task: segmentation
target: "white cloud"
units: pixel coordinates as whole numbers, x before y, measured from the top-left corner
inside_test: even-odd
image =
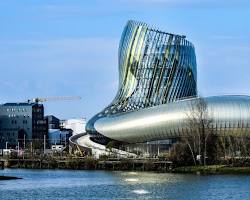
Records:
[[[63,38],[61,39],[54,39],[40,40],[36,39],[24,40],[20,40],[0,41],[0,57],[1,59],[0,64],[5,62],[9,63],[13,62],[17,63],[18,60],[18,66],[25,66],[25,68],[38,66],[42,66],[42,68],[61,68],[81,68],[106,67],[110,67],[110,65],[114,65],[117,61],[118,48],[119,40],[115,38]]]
[[[245,40],[250,38],[242,35],[213,35],[212,34],[211,39],[218,40]]]
[[[71,38],[51,39],[36,39],[16,40],[2,40],[0,41],[0,45],[13,45],[32,46],[36,46],[45,47],[45,48],[49,46],[66,47],[71,47],[84,49],[81,47],[85,47],[87,46],[89,48],[83,48],[87,51],[91,51],[101,49],[105,47],[111,47],[116,46],[119,41],[115,38],[98,38],[100,37],[93,38],[89,38],[85,37],[87,38]],[[100,46],[97,49],[96,46]]]
[[[132,5],[136,4],[140,4],[142,6],[163,6],[161,5],[170,6],[175,6],[180,7],[185,6],[183,7],[190,6],[196,6],[204,8],[209,7],[209,8],[228,7],[236,7],[248,8],[250,7],[246,7],[250,5],[248,0],[220,0],[222,1],[214,0],[117,0],[119,1],[117,2],[128,3]]]
[[[197,3],[199,4],[204,3],[214,3],[219,1],[217,0],[119,0],[122,1],[129,1],[145,3],[164,3],[175,4],[186,3],[190,4]],[[245,0],[228,0],[226,1],[220,1],[223,3],[237,3],[242,2],[240,3],[247,2],[249,1]]]

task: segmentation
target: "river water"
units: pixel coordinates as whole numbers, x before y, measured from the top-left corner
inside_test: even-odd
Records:
[[[250,200],[250,176],[226,175],[213,175],[209,176],[193,175],[168,174],[145,172],[124,172],[90,171],[58,170],[39,170],[17,169],[5,169],[0,171],[0,175],[5,175],[21,177],[24,179],[16,180],[0,181],[0,200],[16,200],[20,199],[25,200],[55,200],[59,199],[68,200],[80,200],[89,199],[100,200],[105,199],[109,200],[114,199],[134,199],[138,200],[143,199],[189,200],[216,200],[221,199]]]

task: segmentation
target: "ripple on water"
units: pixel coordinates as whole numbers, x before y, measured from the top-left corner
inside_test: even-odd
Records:
[[[142,195],[144,194],[148,194],[149,192],[149,191],[142,189],[137,189],[139,190],[134,190],[131,192]]]
[[[138,182],[140,180],[137,178],[128,178],[124,180],[127,182]]]
[[[127,174],[132,175],[137,175],[139,173],[135,172],[130,172]]]

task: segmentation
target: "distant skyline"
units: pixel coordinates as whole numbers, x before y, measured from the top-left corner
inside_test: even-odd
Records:
[[[206,96],[225,94],[243,94],[250,95],[250,2],[246,0],[202,0],[114,0],[107,1],[97,0],[73,0],[69,1],[63,0],[42,0],[38,1],[26,0],[0,1],[0,66],[1,70],[0,89],[0,103],[21,101],[25,101],[29,98],[53,96],[82,96],[82,101],[59,101],[44,103],[46,114],[52,114],[60,118],[86,117],[88,119],[108,105],[112,100],[117,90],[118,80],[118,47],[121,34],[126,22],[130,19],[141,21],[165,31],[186,35],[188,40],[194,44],[196,51],[198,75],[198,89],[201,95]]]

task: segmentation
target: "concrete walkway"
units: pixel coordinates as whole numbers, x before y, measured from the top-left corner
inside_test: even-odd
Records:
[[[103,145],[96,143],[91,140],[90,139],[89,135],[84,133],[82,134],[74,135],[72,141],[80,146],[84,147],[89,148],[92,150],[92,155],[97,158],[98,158],[102,155],[114,155],[121,158],[121,157],[123,158],[132,157],[136,157],[136,154],[131,153],[117,149],[113,148],[112,147],[111,151]],[[76,136],[80,135],[79,136],[79,137]]]

